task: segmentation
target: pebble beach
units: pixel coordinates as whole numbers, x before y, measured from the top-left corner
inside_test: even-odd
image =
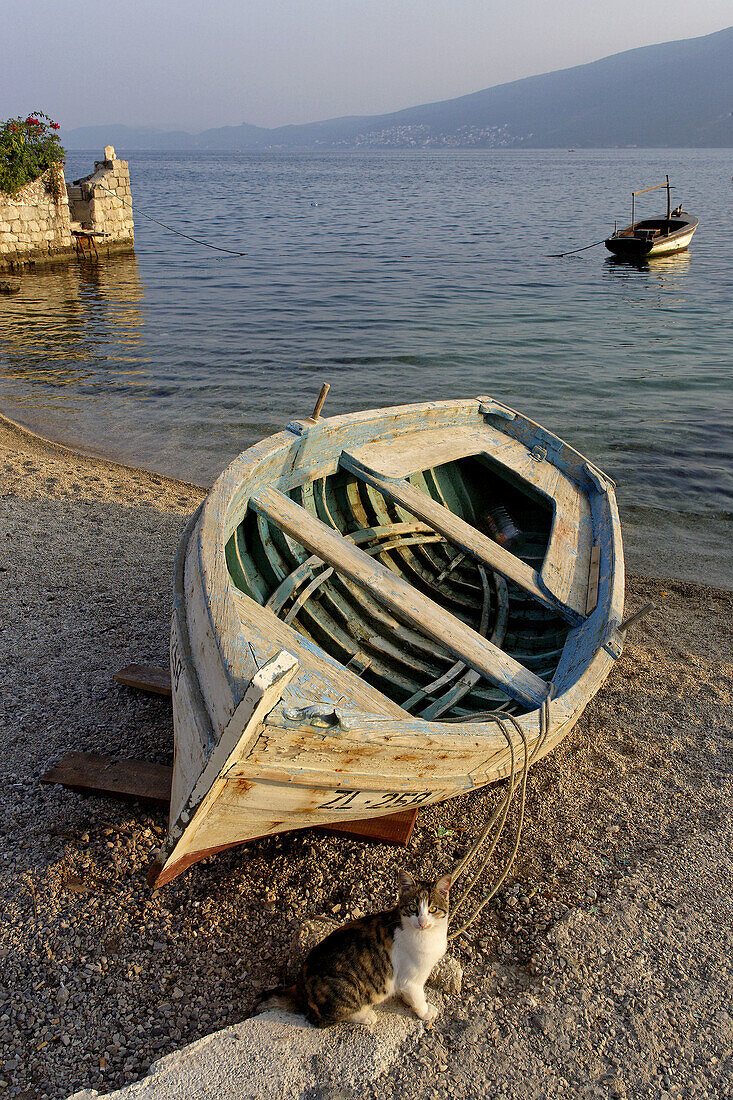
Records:
[[[248,1068],[301,1041],[286,1030],[279,1046],[251,1014],[258,992],[289,976],[303,947],[303,932],[392,904],[398,868],[427,875],[450,869],[491,814],[500,792],[489,789],[421,811],[407,851],[308,831],[258,841],[201,863],[158,892],[148,890],[145,871],[167,828],[164,809],[41,785],[39,777],[70,749],[171,764],[173,746],[170,702],[117,685],[112,674],[130,662],[167,665],[173,558],[179,534],[206,490],[51,444],[0,417],[0,651],[0,900],[0,1097],[59,1100],[79,1091],[106,1094],[144,1078],[154,1063],[221,1029],[251,1028],[235,1094],[313,1100],[365,1097],[620,1098],[716,1098],[733,1094],[733,828],[729,813],[733,791],[733,592],[636,574],[627,578],[627,615],[652,600],[656,608],[632,630],[613,674],[564,743],[530,772],[522,847],[508,881],[474,927],[450,949],[463,978],[429,994],[442,1010],[431,1029],[386,1004],[369,1039],[345,1027],[312,1041],[297,1071],[247,1078]],[[497,874],[513,840],[507,834],[487,875]]]

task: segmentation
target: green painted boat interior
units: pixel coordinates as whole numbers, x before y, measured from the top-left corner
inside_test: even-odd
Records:
[[[232,584],[415,716],[438,721],[474,720],[485,712],[519,713],[523,707],[413,626],[403,625],[370,595],[250,508],[226,545],[226,560]],[[342,468],[335,474],[295,487],[289,494],[292,500],[383,564],[541,678],[552,681],[571,625],[522,589],[474,559],[406,510]],[[550,502],[483,455],[473,455],[411,475],[410,482],[482,532],[492,534],[489,516],[497,507],[503,508],[519,532],[510,552],[538,571],[542,567],[554,515]]]

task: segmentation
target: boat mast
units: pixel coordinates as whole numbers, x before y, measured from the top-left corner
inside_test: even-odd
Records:
[[[669,235],[670,230],[671,208],[671,196],[669,179],[669,175],[666,173],[667,208],[666,221],[666,234]]]
[[[658,185],[648,188],[636,191],[632,191],[632,204],[631,227],[632,231],[634,227],[635,209],[635,196],[638,194],[643,194],[666,187],[667,191],[667,232],[669,232],[669,224],[671,216],[671,194],[668,174],[666,174],[666,183]]]

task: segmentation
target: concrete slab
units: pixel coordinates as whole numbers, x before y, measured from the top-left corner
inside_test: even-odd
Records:
[[[371,1031],[363,1026],[345,1025],[323,1030],[313,1028],[303,1017],[273,1009],[203,1038],[153,1064],[147,1077],[106,1096],[104,1100],[277,1100],[285,1096],[293,1100],[359,1095],[365,1081],[372,1083],[388,1073],[406,1043],[422,1033],[424,1025],[398,1003],[378,1007],[379,1019]],[[95,1100],[100,1094],[94,1090],[81,1090],[68,1100]]]

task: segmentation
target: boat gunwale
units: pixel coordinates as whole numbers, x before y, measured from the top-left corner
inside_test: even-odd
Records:
[[[699,219],[692,215],[684,214],[686,221],[679,228],[668,234],[649,239],[634,236],[633,232],[648,223],[666,221],[664,217],[644,219],[615,232],[604,242],[607,249],[613,253],[624,252],[646,256],[652,255],[655,248],[677,242],[689,234],[690,239],[699,225]],[[674,220],[680,220],[679,216]]]
[[[220,477],[199,511],[190,518],[178,549],[173,634],[177,629],[183,642],[175,677],[171,653],[175,720],[178,691],[200,700],[202,704],[182,709],[186,724],[176,726],[175,766],[181,767],[179,798],[171,800],[170,831],[149,881],[163,883],[210,850],[192,850],[176,861],[175,854],[185,848],[191,814],[186,808],[194,789],[215,759],[221,739],[257,673],[243,681],[234,674],[234,663],[250,650],[254,668],[260,669],[247,635],[260,642],[260,654],[270,664],[295,659],[310,676],[310,691],[324,669],[311,675],[306,662],[310,653],[339,672],[340,686],[328,685],[323,699],[332,698],[352,678],[357,697],[335,700],[350,720],[334,729],[315,729],[308,722],[286,716],[286,695],[261,715],[259,728],[249,730],[248,750],[220,778],[236,787],[307,787],[315,772],[298,766],[297,751],[284,770],[275,743],[279,737],[294,746],[300,741],[315,760],[321,750],[338,753],[349,767],[328,766],[327,789],[353,791],[373,760],[384,758],[378,789],[403,792],[405,802],[424,805],[457,796],[508,776],[513,761],[521,766],[523,755],[520,737],[508,727],[511,746],[494,721],[447,723],[412,716],[375,688],[369,692],[384,702],[384,709],[368,711],[358,699],[367,685],[332,657],[277,618],[278,630],[273,638],[273,614],[234,586],[226,561],[228,511],[235,503],[243,469],[253,473],[261,462],[280,454],[292,474],[293,433],[280,433],[245,452]],[[605,573],[600,576],[598,605],[581,625],[569,631],[555,678],[564,662],[583,669],[550,704],[550,730],[540,746],[540,711],[520,715],[529,751],[541,759],[566,736],[621,654],[623,639],[617,629],[623,613],[624,566],[618,513],[612,482],[566,444],[562,455],[592,484],[588,496],[596,527],[600,523],[605,536]],[[193,774],[182,765],[181,741],[199,735],[200,765],[190,790],[182,789]],[[335,820],[325,807],[288,816],[289,830]],[[364,817],[364,808],[340,808],[334,817],[341,822]],[[600,643],[585,656],[582,636],[587,630]],[[475,401],[440,403],[451,408],[476,411]],[[394,804],[369,808],[371,817],[394,813]],[[373,422],[384,409],[354,415]],[[395,407],[395,412],[426,409],[422,405]],[[227,842],[212,851],[252,838],[254,834]],[[537,425],[544,441],[559,440]],[[282,640],[292,636],[294,653]],[[213,691],[216,710],[206,699]],[[407,762],[423,760],[422,767]]]
[[[243,625],[236,604],[248,607],[250,618],[260,619],[269,613],[239,589],[232,595],[233,584],[225,560],[225,547],[231,532],[240,524],[249,496],[242,489],[246,479],[267,460],[283,459],[282,474],[291,476],[303,447],[326,432],[331,439],[338,438],[346,425],[375,426],[391,418],[404,422],[404,432],[408,431],[407,416],[435,410],[441,413],[456,412],[479,416],[483,399],[421,403],[348,414],[328,419],[315,426],[317,435],[298,435],[288,430],[267,438],[238,456],[217,480],[205,502],[194,533],[198,541],[199,584],[209,595],[207,602],[213,634],[223,668],[231,686],[234,707],[246,677],[235,676],[230,659],[232,653],[242,656],[241,647],[231,644],[243,635]],[[403,732],[422,742],[425,734],[440,741],[458,736],[487,738],[487,743],[500,747],[505,741],[493,722],[465,722],[458,726],[422,719],[404,712],[404,717],[388,720],[389,724],[398,723]],[[600,644],[578,679],[551,704],[556,717],[562,724],[585,705],[592,692],[586,693],[586,686],[605,678],[615,660]],[[516,417],[527,427],[537,429],[572,464],[588,470],[590,479],[599,478],[605,489],[603,495],[615,502],[613,483],[579,453],[535,422],[517,413]],[[623,612],[623,580],[619,589],[612,576],[606,600],[600,600],[593,614],[570,633],[570,637],[600,615],[607,621],[607,632],[618,626]],[[616,574],[623,561],[617,512],[614,506],[615,520],[610,516],[610,556]],[[521,719],[538,726],[538,711],[529,711]],[[217,623],[212,616],[212,607],[217,607]],[[294,638],[301,639],[302,635],[293,630]],[[363,706],[355,708],[366,716]],[[308,470],[308,480],[316,476]],[[322,655],[332,661],[324,650]]]

